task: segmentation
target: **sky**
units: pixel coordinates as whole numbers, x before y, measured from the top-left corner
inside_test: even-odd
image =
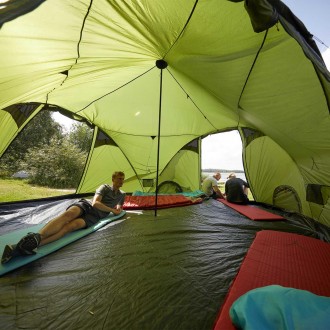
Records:
[[[330,71],[330,21],[329,17],[330,11],[330,0],[282,0],[291,10],[305,25],[309,32],[313,35],[318,47],[320,50],[328,68]],[[202,141],[202,169],[212,168],[216,169],[243,170],[242,157],[242,145],[240,137],[237,131],[222,133],[206,137]],[[59,116],[54,117],[65,127],[70,127],[70,120],[65,121]]]

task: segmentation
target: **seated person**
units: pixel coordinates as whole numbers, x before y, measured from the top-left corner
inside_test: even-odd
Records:
[[[248,204],[249,200],[247,196],[248,194],[248,190],[249,186],[248,183],[241,179],[236,177],[236,174],[233,172],[229,174],[228,179],[225,184],[225,192],[227,201],[232,202],[230,203],[244,204]]]
[[[202,186],[202,191],[209,197],[211,197],[215,199],[220,198],[224,199],[224,195],[223,195],[218,187],[218,181],[220,180],[221,176],[222,175],[218,172],[212,176],[208,177],[203,181]]]

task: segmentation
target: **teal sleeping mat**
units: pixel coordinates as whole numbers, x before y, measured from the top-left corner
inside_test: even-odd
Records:
[[[119,215],[112,215],[105,218],[101,220],[96,224],[94,226],[72,232],[66,235],[58,240],[43,246],[39,247],[35,255],[25,256],[19,256],[14,258],[5,264],[0,264],[0,276],[43,257],[62,248],[63,247],[77,240],[94,232],[113,221],[119,219],[124,216],[126,212],[122,211]],[[29,232],[38,232],[46,224],[44,223],[36,225],[24,229],[11,232],[0,236],[0,254],[2,255],[5,245],[10,244],[15,244],[25,235]]]

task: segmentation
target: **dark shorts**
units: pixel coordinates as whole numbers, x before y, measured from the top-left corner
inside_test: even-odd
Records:
[[[232,203],[244,205],[246,205],[249,203],[249,199],[248,198],[244,193],[242,197],[241,195],[242,199],[243,200],[238,201],[234,201],[227,198],[228,201]]]
[[[86,225],[86,227],[90,227],[94,225],[101,219],[107,216],[108,214],[104,212],[98,210],[94,208],[93,207],[90,202],[84,199],[80,199],[79,201],[74,203],[69,206],[68,205],[67,211],[70,207],[74,206],[78,206],[81,210],[82,211],[80,217],[85,221]]]
[[[208,196],[212,198],[214,199],[218,199],[219,197],[215,191],[214,190],[211,196]]]

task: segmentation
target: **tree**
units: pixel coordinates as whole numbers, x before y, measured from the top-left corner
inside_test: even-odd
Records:
[[[88,153],[90,149],[91,144],[93,135],[93,131],[89,126],[84,123],[79,122],[75,122],[72,126],[70,131],[68,135],[68,138],[71,143],[75,145],[81,150]]]
[[[69,133],[65,133],[61,125],[54,120],[50,111],[41,111],[22,131],[14,141],[3,156],[0,163],[0,172],[11,175],[19,170],[24,170],[30,174],[30,183],[56,188],[75,188],[79,183],[84,167],[90,147],[93,134],[93,130],[85,124],[78,122],[74,123]]]
[[[45,110],[37,114],[25,127],[11,144],[2,157],[0,161],[0,172],[4,172],[10,175],[20,170],[20,161],[23,159],[30,148],[38,148],[45,144],[49,144],[52,138],[61,139],[63,136],[61,125],[54,121],[51,115],[51,112]]]
[[[76,188],[79,183],[83,171],[87,153],[82,151],[74,144],[67,139],[59,139],[53,138],[49,145],[45,144],[40,147],[33,147],[29,149],[20,165],[30,173],[30,183],[56,188]]]

